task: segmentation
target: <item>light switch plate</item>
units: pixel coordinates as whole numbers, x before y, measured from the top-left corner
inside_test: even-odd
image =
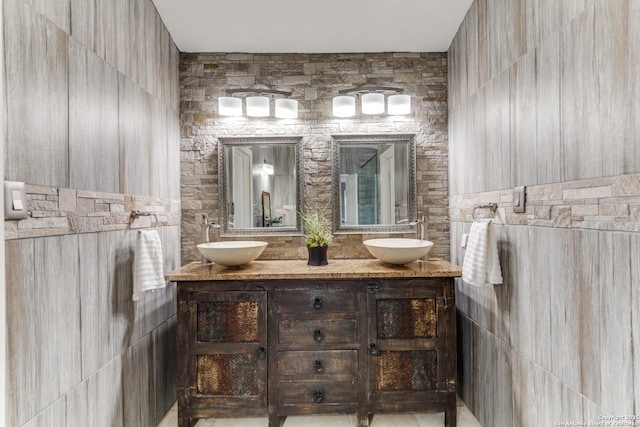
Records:
[[[25,182],[4,181],[4,207],[5,219],[23,219],[28,217],[28,211]]]
[[[461,244],[461,248],[466,249],[468,241],[469,235],[470,234],[466,233],[462,235]]]
[[[514,187],[513,194],[513,213],[525,213],[525,186]]]

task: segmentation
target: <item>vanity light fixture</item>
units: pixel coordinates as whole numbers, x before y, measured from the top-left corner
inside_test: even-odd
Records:
[[[245,99],[246,107],[246,112],[247,116],[252,117],[268,117],[270,114],[270,101],[268,97],[264,96],[249,96]]]
[[[390,115],[406,115],[410,114],[411,110],[411,96],[404,94],[395,94],[387,97],[387,113]]]
[[[243,109],[242,108],[242,99],[235,97],[218,97],[219,113],[222,116],[242,116]]]
[[[356,110],[356,101],[355,97],[347,95],[341,95],[333,98],[333,115],[336,117],[351,117],[355,116]]]
[[[263,161],[262,170],[263,175],[274,175],[274,165],[267,162],[265,158]]]
[[[275,99],[275,118],[298,118],[298,101],[285,98],[280,99]]]
[[[229,89],[225,91],[225,96],[218,97],[219,116],[242,116],[242,100],[245,99],[246,116],[251,117],[269,117],[271,113],[271,98],[275,98],[275,118],[298,118],[298,101],[289,98],[293,92],[266,89],[246,88],[240,89]]]
[[[363,114],[373,115],[376,114],[383,114],[385,110],[385,99],[384,94],[376,92],[369,93],[362,94],[361,100],[362,104],[361,108]]]
[[[392,87],[364,85],[364,86],[339,91],[339,95],[333,98],[333,115],[336,117],[351,117],[355,116],[356,105],[356,97],[360,96],[361,104],[361,113],[369,115],[379,115],[385,113],[385,96],[387,99],[387,107],[386,112],[390,115],[403,115],[410,114],[411,108],[411,99],[410,95],[402,94],[403,89]]]

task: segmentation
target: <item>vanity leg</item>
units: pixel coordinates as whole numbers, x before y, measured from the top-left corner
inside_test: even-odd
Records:
[[[357,413],[357,427],[369,427],[373,416],[373,414],[370,415],[367,411],[363,411],[359,410]]]
[[[197,418],[195,419],[188,418],[184,416],[179,415],[178,418],[178,427],[194,427],[196,424],[198,420]]]
[[[370,425],[370,418],[367,414],[366,416],[362,418],[359,416],[358,415],[357,423],[357,427],[369,427]]]
[[[452,409],[448,409],[450,410],[445,411],[445,427],[456,427],[457,423],[457,408],[454,404]]]
[[[281,416],[270,414],[269,417],[269,427],[282,427],[286,418],[286,416]]]

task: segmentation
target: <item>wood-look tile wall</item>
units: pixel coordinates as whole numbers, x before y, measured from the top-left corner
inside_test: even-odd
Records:
[[[4,41],[7,105],[7,140],[4,179],[27,182],[30,219],[5,222],[6,239],[8,353],[7,357],[7,426],[155,426],[175,401],[175,288],[171,284],[137,302],[131,301],[133,258],[137,228],[152,225],[148,216],[129,223],[130,210],[160,211],[159,231],[163,245],[166,272],[180,266],[180,201],[178,51],[158,15],[151,0],[5,0],[4,5]]]
[[[640,4],[626,0],[517,1],[475,0],[449,50],[449,103],[451,262],[462,264],[464,252],[460,247],[461,236],[469,231],[473,206],[477,203],[498,202],[499,208],[492,226],[497,233],[504,285],[473,288],[460,280],[457,284],[460,394],[484,426],[544,426],[562,422],[599,422],[599,416],[632,415],[640,406],[640,359],[634,350],[640,343],[640,292],[638,288],[640,245],[639,187],[640,157],[637,142],[640,138]],[[512,186],[527,185],[527,210],[523,215],[512,212]]]
[[[200,218],[202,213],[207,213],[210,219],[219,220],[217,145],[218,137],[300,135],[304,144],[305,204],[321,208],[331,204],[331,135],[359,134],[409,133],[415,135],[417,164],[417,207],[427,215],[429,239],[435,243],[432,255],[445,258],[449,256],[447,161],[447,59],[444,53],[402,53],[333,54],[266,54],[182,53],[180,62],[182,162],[183,226],[183,262],[200,259],[195,245],[201,242]],[[228,89],[262,86],[292,92],[292,98],[299,101],[299,118],[294,120],[219,117],[216,99]],[[364,84],[399,87],[412,97],[412,114],[405,116],[358,116],[351,119],[333,118],[331,100],[340,90],[356,87]],[[302,235],[281,237],[268,237],[269,245],[261,257],[265,259],[305,259],[307,255]],[[362,244],[371,235],[353,234],[335,235],[328,254],[329,258],[360,258],[371,257]]]

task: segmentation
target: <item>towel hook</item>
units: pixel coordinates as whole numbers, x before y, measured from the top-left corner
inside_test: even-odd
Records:
[[[156,230],[159,222],[157,212],[144,212],[137,210],[131,212],[131,222],[135,221],[138,217],[145,216],[153,216],[155,220],[154,228],[152,229]]]
[[[491,212],[495,214],[495,213],[497,209],[497,203],[493,203],[483,204],[479,204],[475,205],[473,211],[472,216],[474,221],[476,220],[475,215],[477,209],[487,209],[491,210]]]

